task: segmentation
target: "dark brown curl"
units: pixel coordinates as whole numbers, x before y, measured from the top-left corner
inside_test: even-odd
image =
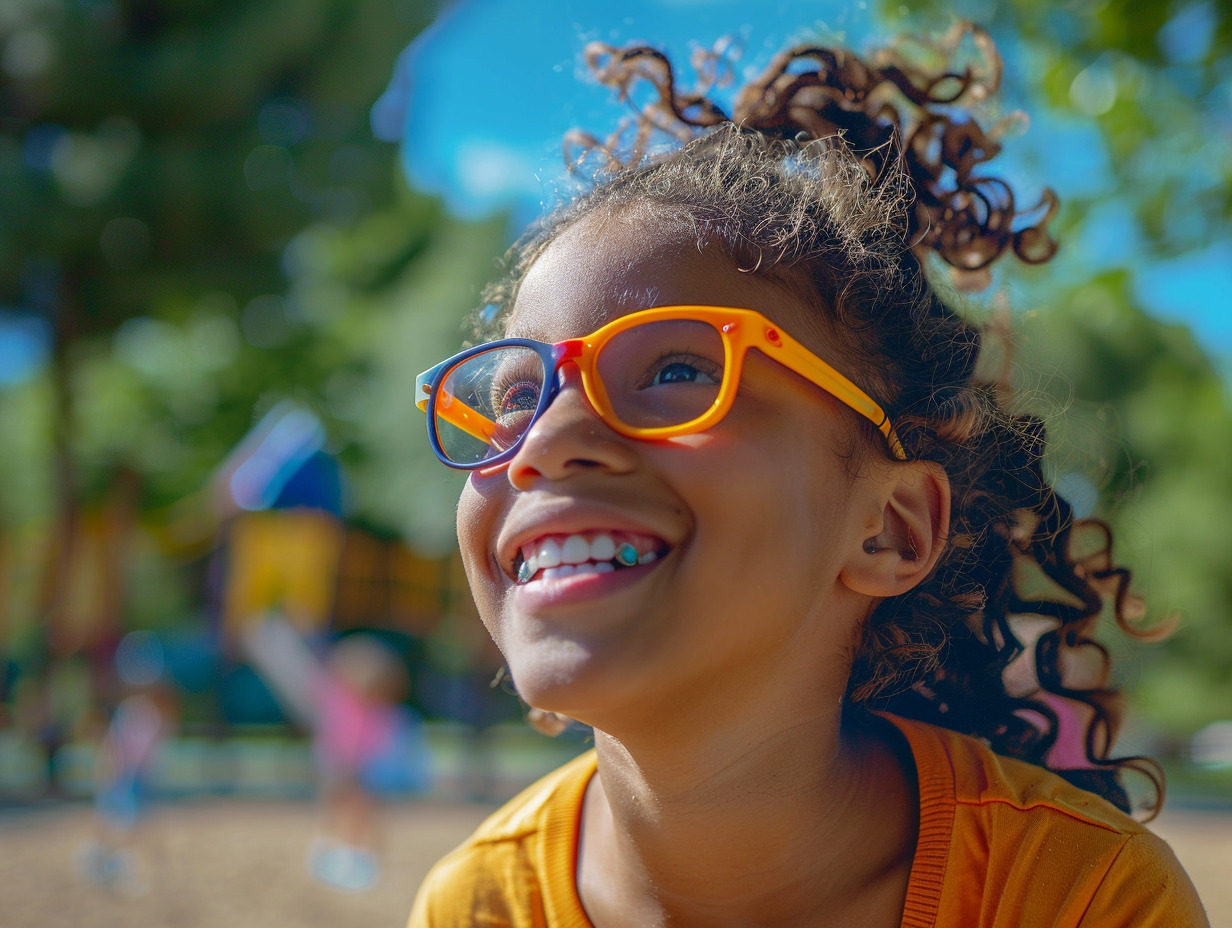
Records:
[[[981,169],[1002,150],[997,135],[1017,119],[1000,120],[992,131],[984,130],[965,107],[989,99],[999,88],[1003,63],[988,33],[972,24],[960,24],[931,49],[948,60],[967,39],[979,54],[979,63],[933,73],[911,63],[905,53],[895,48],[883,49],[867,60],[848,51],[812,45],[793,46],[774,57],[764,73],[737,94],[730,115],[709,95],[719,67],[701,68],[706,78],[698,90],[681,91],[671,62],[663,52],[649,46],[614,47],[597,41],[586,48],[586,61],[597,80],[617,91],[620,100],[631,101],[638,84],[650,85],[655,97],[639,108],[635,119],[604,140],[576,131],[566,137],[566,160],[579,165],[598,153],[609,170],[633,166],[648,154],[657,135],[681,142],[724,123],[798,142],[840,137],[859,158],[875,184],[902,160],[914,185],[915,199],[907,227],[908,240],[920,258],[933,251],[954,270],[954,277],[963,289],[979,289],[988,282],[987,267],[1008,250],[1030,265],[1049,260],[1058,247],[1047,229],[1059,206],[1053,190],[1045,189],[1037,205],[1020,211],[1010,186],[1002,179],[985,175]]]

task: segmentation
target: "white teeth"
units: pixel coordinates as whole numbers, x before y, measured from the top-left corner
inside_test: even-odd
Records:
[[[614,540],[608,535],[601,534],[594,537],[589,543],[589,556],[591,560],[598,562],[609,562],[615,556],[616,548]]]
[[[564,541],[561,547],[561,560],[567,564],[580,564],[590,560],[590,545],[582,535],[570,535]]]
[[[542,574],[542,579],[547,581],[581,575],[600,574],[612,572],[616,569],[610,562],[586,562],[578,565],[564,564],[555,567],[545,569]]]
[[[561,541],[554,538],[545,538],[539,541],[534,551],[529,553],[523,548],[524,562],[518,566],[518,583],[526,583],[541,573],[542,579],[555,579],[570,576],[577,572],[594,573],[608,573],[615,569],[613,561],[617,554],[617,546],[612,536],[605,533],[600,533],[589,539],[584,535],[578,534],[566,536]],[[657,552],[649,551],[640,555],[635,563],[648,564],[657,559]]]
[[[535,568],[542,568],[554,567],[562,563],[562,556],[561,545],[553,539],[545,538],[540,543],[534,556]]]

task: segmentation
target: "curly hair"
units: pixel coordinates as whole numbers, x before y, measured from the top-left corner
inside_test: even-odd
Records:
[[[1028,210],[1019,210],[1011,185],[981,170],[1000,150],[995,131],[984,131],[970,109],[997,91],[1001,61],[988,34],[965,23],[930,48],[943,67],[916,65],[901,48],[887,48],[863,58],[844,50],[810,46],[787,49],[736,95],[730,115],[702,91],[680,91],[670,60],[655,48],[591,45],[586,56],[596,77],[628,99],[639,81],[655,94],[630,123],[603,141],[576,131],[565,141],[568,158],[579,169],[589,161],[594,184],[521,237],[506,257],[506,275],[485,291],[485,303],[507,312],[525,272],[561,232],[588,214],[648,210],[662,229],[722,248],[743,270],[773,276],[798,290],[817,310],[819,326],[841,346],[848,373],[886,408],[911,459],[937,462],[947,472],[954,499],[945,549],[930,576],[910,592],[879,603],[854,647],[848,705],[895,712],[981,738],[998,752],[1046,766],[1132,812],[1121,774],[1137,769],[1153,783],[1154,795],[1137,811],[1154,812],[1162,801],[1162,772],[1149,759],[1109,757],[1124,707],[1111,679],[1109,654],[1092,635],[1106,612],[1124,629],[1138,636],[1139,603],[1129,592],[1129,572],[1113,563],[1111,531],[1099,520],[1079,519],[1043,474],[1045,427],[1039,418],[1011,411],[1007,384],[978,370],[983,332],[944,302],[929,280],[929,262],[948,266],[960,290],[986,285],[991,263],[1008,252],[1031,264],[1047,261],[1057,248],[1047,229],[1058,203],[1050,190]],[[975,47],[976,59],[960,69],[946,67],[963,43]],[[714,84],[722,58],[717,53],[694,63]],[[866,454],[882,436],[861,419]],[[1077,730],[1078,751],[1060,742]],[[662,134],[672,142],[665,150],[654,146]]]

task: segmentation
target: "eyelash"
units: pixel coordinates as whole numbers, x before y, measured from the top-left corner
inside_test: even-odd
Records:
[[[499,405],[495,403],[493,404],[497,413],[501,413],[505,412],[504,405],[506,399],[520,390],[526,388],[534,390],[540,389],[540,385],[536,380],[524,379],[511,382],[511,383],[501,386],[498,392],[499,400]]]
[[[677,362],[689,364],[697,368],[699,372],[718,381],[722,379],[722,365],[717,365],[713,362],[691,351],[683,349],[671,349],[665,351],[649,365],[648,370],[657,373],[670,363]],[[635,385],[640,389],[650,385],[648,380],[642,379]]]

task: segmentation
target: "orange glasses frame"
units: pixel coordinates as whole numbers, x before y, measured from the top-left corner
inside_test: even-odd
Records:
[[[489,444],[497,426],[441,388],[448,373],[458,364],[489,349],[516,345],[551,349],[552,371],[545,373],[545,383],[550,384],[563,362],[572,361],[578,365],[585,394],[602,420],[623,436],[644,440],[659,440],[703,431],[720,421],[734,405],[746,352],[752,347],[813,383],[873,423],[884,436],[892,456],[903,461],[907,456],[884,409],[850,380],[758,312],[746,309],[697,305],[679,305],[640,310],[615,319],[588,336],[549,345],[527,339],[506,339],[474,347],[437,365],[416,378],[417,406]],[[724,348],[724,376],[713,405],[700,415],[679,425],[652,427],[631,427],[616,416],[596,368],[598,353],[612,337],[641,324],[668,320],[688,320],[709,323],[720,333]],[[548,408],[551,398],[536,411],[535,420]],[[492,466],[496,461],[485,461],[473,466]]]

